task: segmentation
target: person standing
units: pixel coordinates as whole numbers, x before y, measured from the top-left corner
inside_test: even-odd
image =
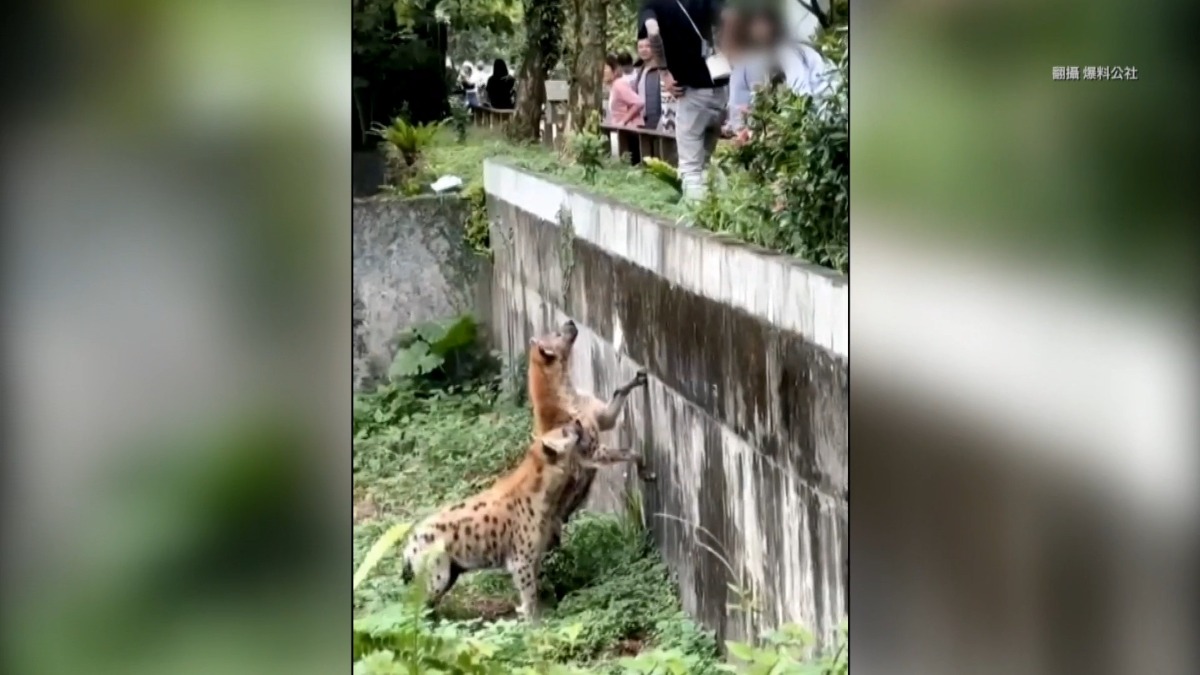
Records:
[[[515,106],[515,80],[509,73],[506,62],[502,59],[495,59],[492,75],[488,79],[485,87],[490,107],[496,110],[512,110]]]
[[[639,59],[641,63],[640,67],[635,70],[633,83],[634,88],[644,105],[643,114],[643,127],[649,129],[658,129],[662,114],[662,95],[660,69],[655,61],[648,39],[643,39],[638,41],[637,47]]]
[[[677,100],[675,108],[675,130],[680,172],[685,197],[694,199],[702,196],[705,190],[705,173],[718,139],[726,108],[728,75],[715,80],[705,61],[714,53],[714,27],[718,25],[723,8],[723,0],[642,0],[638,17],[638,38],[647,38],[656,63],[666,70],[662,80],[662,87]]]
[[[473,65],[465,60],[459,71],[459,85],[463,90],[466,102],[468,106],[474,108],[480,105],[478,90],[475,80],[475,73]]]
[[[757,89],[774,84],[786,86],[796,93],[813,97],[825,96],[835,82],[831,77],[836,75],[836,69],[810,44],[790,39],[782,16],[777,7],[769,5],[741,11],[737,19],[739,25],[728,50],[734,63],[730,84],[728,132],[740,142],[748,137],[745,131],[745,113],[752,104]]]

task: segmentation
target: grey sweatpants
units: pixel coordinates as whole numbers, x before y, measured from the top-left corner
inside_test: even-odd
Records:
[[[709,89],[687,89],[676,103],[676,137],[680,174],[685,198],[693,199],[702,196],[706,187],[705,172],[717,143],[727,104],[727,87]]]

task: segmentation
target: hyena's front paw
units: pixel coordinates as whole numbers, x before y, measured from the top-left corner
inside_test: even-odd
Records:
[[[648,381],[647,372],[643,369],[639,369],[636,373],[631,385],[634,387],[642,387],[647,385]]]

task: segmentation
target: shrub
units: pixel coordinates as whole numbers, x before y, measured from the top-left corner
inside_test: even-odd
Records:
[[[776,675],[848,675],[848,634],[845,626],[840,629],[835,643],[831,649],[821,652],[815,650],[812,635],[801,627],[794,624],[788,624],[766,635],[759,646],[728,641],[727,649],[738,665],[728,670],[731,672],[769,672]]]
[[[451,125],[455,133],[456,141],[460,144],[466,143],[469,128],[471,121],[471,113],[465,101],[460,98],[456,97],[451,100],[450,106],[451,114]]]
[[[491,257],[490,236],[489,222],[487,212],[486,192],[481,184],[472,183],[462,193],[462,198],[467,202],[468,212],[464,239],[474,252],[485,257]]]
[[[608,141],[599,131],[599,119],[597,114],[593,113],[592,117],[586,127],[573,135],[571,139],[571,148],[576,163],[583,168],[585,180],[590,183],[594,183],[598,170],[603,167],[608,148]]]
[[[393,380],[413,377],[443,375],[442,379],[463,380],[471,378],[475,373],[467,371],[477,366],[478,355],[469,349],[475,345],[478,331],[475,320],[469,315],[463,315],[450,321],[429,321],[418,324],[402,332],[398,338],[400,347],[395,356],[388,375]]]
[[[708,195],[695,205],[692,216],[697,224],[716,231],[727,232],[745,240],[844,272],[848,271],[849,224],[848,53],[843,50],[836,63],[835,85],[827,95],[815,97],[796,94],[785,87],[770,87],[757,92],[746,121],[751,134],[748,143],[716,156]]]
[[[434,142],[442,124],[416,125],[411,124],[402,117],[398,117],[388,126],[376,124],[371,132],[384,140],[384,153],[388,174],[388,183],[399,188],[406,193],[414,193],[413,183],[420,171],[420,161],[423,151]],[[420,192],[419,185],[414,192]]]
[[[479,392],[498,391],[501,377],[500,362],[496,355],[479,348],[477,321],[469,314],[447,320],[422,322],[402,332],[396,337],[397,351],[388,372],[387,381],[374,392],[361,394],[354,398],[353,430],[356,436],[370,434],[406,419],[423,399],[440,392],[459,392],[471,389]],[[494,397],[480,402],[476,407],[484,409],[496,402]]]

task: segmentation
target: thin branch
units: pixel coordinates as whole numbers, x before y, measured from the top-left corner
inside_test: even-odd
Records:
[[[816,17],[822,28],[830,28],[832,21],[832,3],[830,10],[821,9],[820,0],[811,0],[811,3],[804,0],[796,0],[800,5]]]

